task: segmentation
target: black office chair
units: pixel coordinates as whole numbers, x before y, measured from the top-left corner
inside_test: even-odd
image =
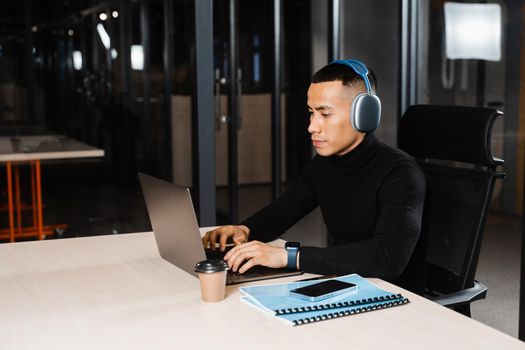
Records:
[[[413,156],[417,159],[427,178],[427,194],[421,236],[411,261],[400,279],[400,283],[410,290],[418,292],[440,304],[450,307],[470,317],[470,303],[486,297],[487,287],[475,280],[475,276],[486,218],[491,200],[495,179],[506,176],[495,169],[504,162],[492,156],[490,147],[492,126],[496,118],[503,114],[495,109],[453,106],[416,105],[409,108],[401,118],[398,136],[399,148]]]

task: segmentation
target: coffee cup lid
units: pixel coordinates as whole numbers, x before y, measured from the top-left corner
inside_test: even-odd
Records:
[[[228,269],[228,265],[227,264],[223,259],[215,259],[211,260],[206,260],[198,262],[195,266],[195,271],[197,272],[204,273],[208,273],[219,272],[224,271]]]

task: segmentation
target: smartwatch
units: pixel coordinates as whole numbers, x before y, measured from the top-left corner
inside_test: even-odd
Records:
[[[297,269],[297,255],[300,250],[300,243],[298,242],[286,242],[285,247],[286,250],[288,255],[287,264],[287,268],[290,269]]]

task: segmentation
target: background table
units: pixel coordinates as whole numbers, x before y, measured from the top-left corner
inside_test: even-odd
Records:
[[[0,298],[2,305],[0,316],[0,349],[228,349],[340,349],[344,348],[365,349],[525,349],[522,342],[480,323],[378,279],[369,279],[380,287],[395,292],[401,292],[412,301],[407,305],[295,327],[291,327],[239,301],[238,286],[227,286],[227,299],[218,303],[205,303],[200,300],[199,284],[197,279],[160,258],[152,233],[129,234],[0,244]],[[272,281],[279,282],[296,280],[308,277],[304,275]]]
[[[13,243],[16,237],[36,236],[41,240],[47,234],[52,233],[55,228],[63,228],[67,225],[44,226],[43,219],[43,213],[41,179],[41,160],[50,160],[95,157],[104,157],[104,151],[61,135],[37,135],[35,136],[0,137],[0,163],[6,163],[7,187],[8,200],[7,207],[9,219],[8,229],[0,230],[0,239],[8,238]],[[30,176],[31,206],[24,206],[21,202],[21,195],[19,169],[19,164],[30,164]],[[33,217],[32,226],[22,227],[22,209],[31,208]],[[15,211],[17,215],[17,221],[15,225]]]

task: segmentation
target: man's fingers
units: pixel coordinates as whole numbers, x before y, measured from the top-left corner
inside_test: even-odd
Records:
[[[229,225],[227,226],[219,227],[213,230],[206,232],[202,239],[202,243],[205,248],[209,246],[211,249],[215,250],[217,243],[221,251],[225,250],[227,243],[229,237],[231,237],[235,245],[240,245],[247,242],[247,234],[241,229],[236,226]]]
[[[225,250],[226,245],[229,234],[222,233],[220,237],[220,250],[221,252]]]
[[[242,243],[239,245],[234,246],[225,256],[224,259],[227,260],[233,255],[238,253],[241,252],[248,251],[245,249],[254,250],[259,249],[256,247],[262,247],[263,245],[261,242],[257,241],[251,241],[246,243]]]
[[[235,232],[233,236],[233,241],[235,245],[239,245],[245,243],[246,243],[246,234],[243,232]]]
[[[225,256],[225,260],[227,261],[228,265],[232,271],[237,271],[240,273],[244,273],[249,269],[256,265],[260,265],[277,268],[286,266],[286,253],[285,248],[269,246],[266,244],[256,241],[252,241],[233,247]]]
[[[245,260],[245,254],[242,252],[236,252],[228,259],[228,263],[230,267],[233,271],[237,271],[242,262]]]
[[[244,264],[243,264],[239,270],[239,273],[242,274],[244,273],[251,268],[256,265],[258,265],[257,261],[257,257],[255,257],[249,260]]]
[[[202,237],[202,241],[205,248],[209,246],[208,245],[210,242],[210,237],[212,232],[214,232],[214,230],[206,232],[204,236]]]
[[[234,246],[232,249],[227,252],[227,253],[224,257],[225,260],[228,260],[234,255],[241,251],[241,249],[242,249],[247,246],[250,246],[252,242],[248,242],[250,243],[246,243]]]
[[[217,249],[215,248],[217,240],[217,235],[219,234],[219,230],[214,230],[210,232],[208,233],[210,233],[209,238],[209,240],[210,248],[213,250]]]
[[[259,255],[259,251],[256,246],[252,245],[247,246],[248,245],[238,246],[232,249],[229,253],[233,253],[226,259],[230,267],[233,271],[237,271],[242,263],[244,261]]]

